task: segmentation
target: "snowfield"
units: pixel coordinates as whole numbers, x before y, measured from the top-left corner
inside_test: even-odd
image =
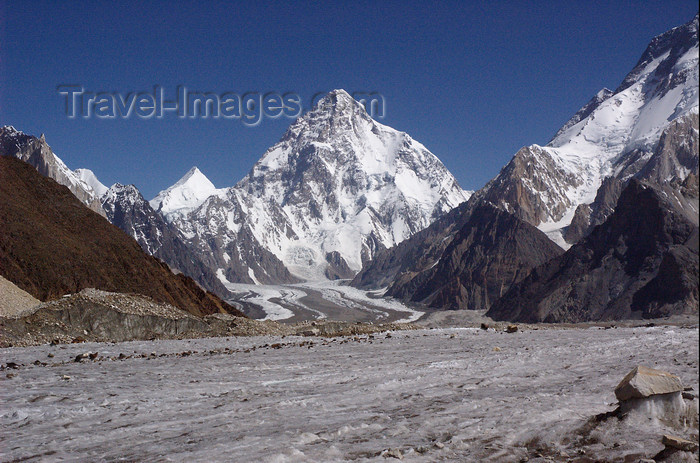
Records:
[[[698,328],[658,327],[642,328],[538,329],[509,334],[468,328],[407,331],[352,338],[281,338],[265,337],[46,346],[0,350],[0,362],[21,364],[18,369],[3,370],[0,380],[0,461],[199,461],[284,462],[394,461],[389,456],[400,453],[407,462],[461,461],[543,461],[548,455],[555,461],[566,461],[569,455],[620,461],[628,454],[652,456],[661,449],[661,429],[643,421],[629,428],[612,424],[593,439],[580,440],[580,429],[591,416],[613,409],[614,387],[630,369],[639,363],[681,375],[684,384],[698,390]],[[73,362],[76,354],[99,351],[97,361]],[[697,426],[682,435],[697,440]],[[116,359],[120,353],[145,357]],[[49,365],[34,365],[36,359]]]

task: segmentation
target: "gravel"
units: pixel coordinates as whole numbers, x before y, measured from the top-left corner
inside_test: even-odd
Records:
[[[40,304],[41,302],[0,275],[0,317],[11,317],[16,318],[29,311],[34,307]]]
[[[66,309],[81,303],[82,302],[88,302],[92,304],[102,304],[116,311],[127,314],[136,315],[148,315],[160,317],[173,320],[177,320],[185,318],[196,318],[195,316],[173,306],[168,304],[156,302],[149,297],[140,295],[109,292],[91,288],[86,288],[76,294],[66,295],[59,299],[42,304],[42,308],[57,310]]]

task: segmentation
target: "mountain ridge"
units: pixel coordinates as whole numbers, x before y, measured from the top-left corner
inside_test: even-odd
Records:
[[[50,178],[43,176],[32,166],[14,157],[0,155],[0,230],[0,273],[16,285],[41,300],[50,300],[88,288],[95,288],[113,292],[134,293],[148,296],[159,302],[167,303],[198,316],[215,313],[229,313],[241,315],[236,309],[202,288],[192,279],[181,274],[173,274],[165,263],[145,253],[134,240],[79,201],[69,189]]]
[[[491,307],[487,315],[495,319],[525,322],[578,322],[627,318],[657,318],[673,314],[697,312],[698,296],[698,233],[697,196],[694,202],[670,187],[663,187],[632,179],[621,195],[615,210],[604,223],[596,227],[590,235],[572,247],[564,254],[537,268],[526,278],[515,285]]]
[[[474,194],[469,201],[426,229],[394,247],[378,254],[376,259],[365,265],[351,283],[355,287],[374,290],[385,288],[388,295],[394,295],[408,302],[426,302],[441,308],[488,308],[485,297],[476,305],[473,298],[483,290],[476,281],[460,281],[462,269],[457,258],[445,250],[459,246],[458,233],[481,205],[491,204],[546,233],[549,238],[565,249],[585,240],[587,235],[614,215],[620,195],[630,182],[651,182],[674,191],[697,189],[698,161],[698,100],[697,75],[698,47],[697,33],[698,15],[692,21],[654,39],[638,63],[615,92],[603,89],[566,122],[547,146],[531,145],[520,149],[492,180]],[[681,262],[692,262],[692,257],[684,250],[677,256],[664,259],[664,271],[677,272]],[[432,293],[442,284],[450,284],[448,300],[431,301]],[[615,312],[618,316],[629,316],[631,312],[620,309]],[[658,103],[665,98],[673,104],[661,108]],[[670,77],[664,73],[669,70],[677,72]],[[474,256],[471,263],[475,265],[480,257]],[[437,266],[447,269],[438,275]],[[524,287],[525,283],[515,281],[516,286]],[[495,260],[501,257],[496,248]],[[539,263],[545,269],[549,263]],[[652,128],[641,132],[640,127]]]
[[[82,179],[80,174],[70,170],[62,160],[55,154],[47,143],[43,133],[37,138],[17,130],[12,126],[2,126],[0,130],[0,155],[15,157],[35,167],[40,174],[53,179],[59,183],[69,188],[78,199],[100,215],[105,216],[100,204],[99,197],[92,187]]]
[[[213,255],[224,281],[288,283],[305,279],[352,276],[379,250],[403,240],[469,197],[437,158],[408,135],[377,123],[366,112],[362,106],[343,90],[334,90],[290,126],[278,143],[270,147],[245,177],[232,187],[213,191],[199,206],[184,214],[172,214],[172,223],[203,253]],[[264,266],[255,257],[264,251],[269,255]],[[235,267],[249,268],[248,274],[243,273]],[[254,250],[252,257],[241,246]]]

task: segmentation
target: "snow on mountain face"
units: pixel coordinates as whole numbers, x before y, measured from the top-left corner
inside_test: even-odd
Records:
[[[363,261],[372,256],[375,243],[388,248],[429,225],[435,219],[471,196],[459,187],[455,179],[435,156],[408,135],[377,123],[365,112],[364,108],[344,91],[338,90],[329,95],[312,111],[293,124],[280,142],[269,149],[248,175],[235,187],[267,203],[275,203],[280,207],[298,238],[289,242],[269,243],[270,248],[287,264],[296,268],[308,266],[297,258],[300,254],[324,267],[327,253],[338,251],[353,271],[360,270]],[[264,230],[257,230],[256,236],[265,240]]]
[[[174,271],[183,273],[193,278],[206,289],[222,297],[226,297],[229,293],[204,260],[186,244],[183,235],[151,207],[135,186],[116,183],[102,196],[102,206],[105,211],[110,222],[121,229],[136,240],[143,250],[167,263]]]
[[[632,153],[639,158],[641,152],[651,155],[663,132],[673,121],[698,112],[698,16],[694,20],[654,38],[638,63],[614,93],[604,88],[564,126],[546,147],[534,145],[522,149],[488,186],[488,199],[519,215],[548,234],[553,239],[566,247],[559,232],[571,222],[577,205],[593,203],[597,191],[605,178],[618,174],[615,166],[626,165],[623,160]]]
[[[318,279],[344,268],[355,272],[379,249],[392,246],[429,225],[433,220],[469,198],[471,193],[461,189],[452,175],[434,155],[408,135],[377,123],[365,112],[364,108],[343,90],[336,90],[320,101],[316,107],[293,123],[279,143],[269,149],[242,181],[226,191],[208,189],[209,198],[185,216],[170,217],[186,236],[205,242],[221,241],[210,252],[223,256],[221,247],[232,247],[225,254],[241,256],[242,235],[275,256],[294,274],[305,279]],[[254,270],[257,281],[275,281],[270,275],[260,275],[266,268]],[[228,262],[220,262],[225,269]]]
[[[607,88],[603,88],[567,122],[557,133],[554,138],[555,139],[560,137],[565,132],[573,126],[577,124],[582,120],[586,118],[596,109],[600,106],[600,104],[615,93]]]
[[[108,188],[98,180],[94,173],[89,169],[84,168],[80,168],[73,171],[79,178],[93,189],[98,197],[102,197],[108,190]]]
[[[259,230],[265,230],[270,240],[287,230],[286,219],[276,206],[263,204],[259,199],[243,194],[234,188],[229,188],[218,192],[206,199],[202,205],[189,213],[186,217],[175,215],[172,223],[183,235],[188,245],[216,274],[223,284],[234,283],[292,283],[300,281],[291,275],[283,263],[255,237],[252,230],[254,225]]]
[[[111,223],[115,224],[121,228],[129,235],[133,237],[146,252],[153,255],[160,249],[162,245],[160,232],[151,237],[147,230],[155,225],[149,221],[137,221],[129,222],[127,227],[123,226],[125,211],[132,215],[144,205],[145,201],[137,188],[133,185],[123,185],[119,183],[114,183],[102,196],[102,205]]]
[[[567,153],[575,153],[583,157],[609,158],[636,148],[648,147],[658,139],[663,129],[673,120],[698,107],[698,51],[697,30],[697,18],[686,26],[674,29],[654,39],[638,64],[630,73],[619,90],[604,101],[587,117],[558,135],[549,143],[549,147],[561,149]],[[665,37],[674,37],[682,43],[670,42]],[[686,36],[678,37],[680,31],[684,31]]]
[[[0,155],[12,156],[34,166],[40,174],[53,179],[57,182],[69,188],[76,197],[94,211],[104,216],[105,214],[101,207],[99,199],[100,195],[88,182],[84,181],[80,173],[70,170],[62,160],[52,151],[51,147],[47,144],[43,134],[38,138],[25,134],[11,126],[0,127]],[[97,185],[103,185],[90,173]]]
[[[161,213],[170,222],[175,215],[183,216],[202,204],[206,199],[217,191],[216,187],[210,181],[197,167],[192,167],[180,180],[170,187],[160,192],[150,203],[153,209]]]

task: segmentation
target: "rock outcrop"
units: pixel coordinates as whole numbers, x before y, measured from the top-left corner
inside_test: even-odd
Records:
[[[612,213],[622,191],[631,178],[634,178],[659,185],[668,185],[677,188],[688,180],[698,176],[698,152],[699,148],[698,125],[698,113],[690,113],[673,120],[663,132],[652,154],[643,150],[635,150],[617,161],[612,168],[616,175],[604,179],[592,203],[579,205],[569,226],[565,229],[563,236],[568,243],[575,243],[590,233],[594,227],[603,223]]]
[[[698,313],[698,221],[696,201],[669,187],[661,187],[632,180],[623,192],[614,213],[585,239],[575,245],[564,254],[537,268],[526,278],[515,286],[491,307],[487,315],[495,319],[528,322],[575,322],[643,317],[652,318],[682,313]]]
[[[430,226],[391,248],[379,250],[373,259],[365,263],[361,271],[355,276],[350,284],[354,287],[373,290],[387,287],[393,283],[398,275],[416,274],[429,268],[436,263],[457,232],[468,220],[475,205],[479,201],[476,194],[466,202],[455,208],[444,216],[434,222]]]
[[[626,452],[625,461],[652,462],[697,462],[697,443],[690,439],[697,439],[698,421],[698,398],[686,398],[683,393],[683,384],[678,376],[661,370],[645,367],[640,365],[632,369],[616,387],[615,394],[619,401],[616,409],[595,416],[575,433],[579,442],[601,441],[615,442],[615,446],[623,447],[632,432],[638,444]]]
[[[472,212],[469,219],[457,233],[436,262],[423,272],[400,274],[385,294],[402,299],[421,303],[433,309],[487,309],[513,285],[526,277],[532,269],[563,253],[561,249],[536,228],[487,202],[481,202]]]

